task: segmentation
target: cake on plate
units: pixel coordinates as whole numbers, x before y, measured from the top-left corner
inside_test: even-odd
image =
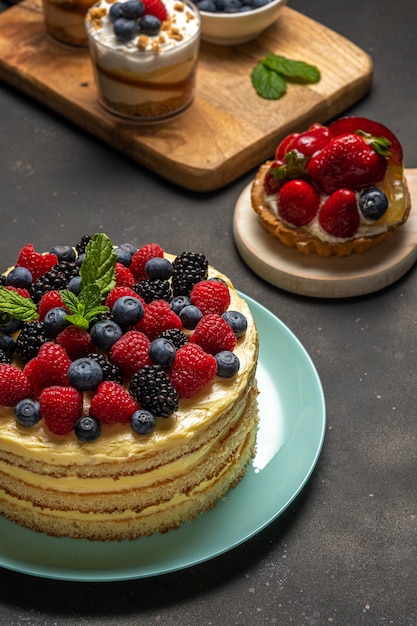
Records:
[[[365,118],[348,117],[337,120],[328,127],[315,123],[306,132],[289,134],[276,148],[275,159],[260,166],[251,189],[251,203],[265,229],[289,248],[294,248],[305,255],[316,254],[321,257],[347,256],[354,252],[361,252],[380,243],[408,219],[411,203],[404,172],[402,147],[396,136],[383,125]]]
[[[14,265],[0,277],[0,514],[21,525],[51,535],[104,541],[130,539],[174,529],[215,505],[243,476],[255,451],[258,420],[256,375],[259,336],[249,308],[226,276],[211,267],[203,253],[185,251],[177,256],[169,255],[155,242],[138,248],[126,243],[115,247],[105,234],[83,237],[76,246],[55,246],[47,253],[38,253],[30,243],[22,248]]]

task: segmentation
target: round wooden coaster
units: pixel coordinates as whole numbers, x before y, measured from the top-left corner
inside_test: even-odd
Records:
[[[417,169],[405,171],[413,204],[416,208],[411,210],[408,221],[381,244],[362,253],[344,257],[321,258],[316,255],[305,256],[294,249],[288,248],[265,230],[251,207],[250,194],[251,183],[242,192],[235,206],[233,228],[235,243],[243,259],[252,270],[268,282],[285,290],[297,294],[325,298],[342,298],[363,295],[377,291],[400,279],[417,261]]]

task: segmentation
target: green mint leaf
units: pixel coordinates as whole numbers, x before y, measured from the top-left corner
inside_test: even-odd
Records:
[[[97,283],[93,283],[81,290],[78,297],[78,301],[84,304],[87,311],[93,308],[101,305],[102,298],[101,289]]]
[[[11,315],[16,319],[25,322],[33,321],[38,319],[38,314],[36,304],[29,298],[22,297],[17,291],[7,289],[3,286],[0,286],[0,311]]]
[[[88,244],[86,250],[85,258],[80,268],[80,273],[82,278],[81,287],[83,289],[95,283],[99,286],[102,296],[106,295],[115,285],[115,273],[116,255],[110,238],[106,235],[102,233],[96,233],[91,239]]]
[[[85,319],[86,319],[90,322],[101,313],[107,313],[110,309],[106,306],[98,306],[96,307],[88,310],[84,315]]]
[[[281,98],[286,92],[287,85],[285,79],[278,73],[265,66],[263,62],[259,62],[252,71],[251,76],[252,84],[258,95],[265,99],[271,99],[276,100]]]
[[[321,74],[317,67],[306,63],[302,61],[293,60],[273,53],[268,53],[266,57],[262,60],[263,65],[272,70],[282,75],[288,81],[304,84],[320,82]]]
[[[77,313],[78,311],[78,306],[79,302],[77,296],[72,292],[68,290],[62,290],[60,293],[62,299],[65,305],[71,313]]]
[[[71,324],[86,330],[88,330],[89,326],[89,322],[84,315],[78,314],[79,313],[74,313],[74,314],[66,316],[66,320]]]

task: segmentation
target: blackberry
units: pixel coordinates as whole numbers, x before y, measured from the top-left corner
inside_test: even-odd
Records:
[[[170,301],[172,297],[171,287],[168,280],[156,279],[154,280],[144,280],[133,285],[133,290],[139,295],[140,295],[147,304],[155,300],[163,300]]]
[[[173,262],[172,287],[174,297],[182,295],[188,296],[196,283],[206,279],[208,275],[208,262],[204,254],[195,252],[183,252],[175,258]]]
[[[163,331],[159,336],[160,337],[171,340],[177,350],[179,349],[188,342],[188,339],[184,332],[177,328],[168,329]]]
[[[0,364],[10,364],[11,362],[11,360],[9,356],[1,349],[0,350]]]
[[[123,383],[121,372],[118,366],[108,361],[103,354],[99,353],[90,353],[87,357],[97,362],[100,366],[103,372],[103,381],[112,381],[121,384]]]
[[[31,296],[35,303],[38,303],[44,294],[52,290],[59,290],[66,289],[71,278],[79,274],[79,269],[75,263],[76,262],[65,261],[61,261],[33,283],[31,291]]]
[[[90,324],[90,329],[96,322],[101,321],[109,320],[111,321],[115,321],[111,311],[100,313],[94,317]]]
[[[152,412],[156,417],[169,417],[172,413],[178,409],[179,402],[177,393],[168,376],[161,366],[157,365],[148,366],[148,364],[134,374],[130,382],[129,391],[133,398],[139,403],[141,407]]]
[[[83,235],[81,239],[76,245],[75,247],[78,255],[85,253],[86,248],[88,244],[92,237],[92,235]]]
[[[36,321],[32,322],[27,322],[23,327],[16,341],[16,352],[20,359],[25,363],[36,357],[42,345],[50,340],[44,324],[41,322]]]

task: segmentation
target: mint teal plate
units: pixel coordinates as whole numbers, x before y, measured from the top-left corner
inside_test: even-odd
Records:
[[[260,356],[258,368],[260,419],[256,455],[243,480],[222,500],[212,509],[193,521],[163,535],[158,534],[129,542],[102,542],[50,537],[29,530],[0,518],[0,567],[36,576],[61,580],[102,582],[143,578],[168,573],[201,563],[233,549],[258,533],[279,516],[303,489],[315,466],[323,444],[325,429],[325,403],[321,383],[313,363],[301,343],[283,323],[264,307],[252,299],[241,294],[249,304],[258,327],[260,339]]]

